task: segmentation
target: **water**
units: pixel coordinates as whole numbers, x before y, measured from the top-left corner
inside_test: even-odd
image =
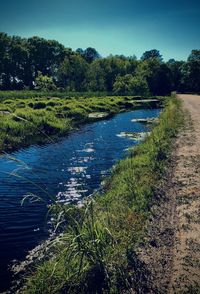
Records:
[[[157,117],[160,111],[159,109],[152,109],[148,110],[138,110],[119,114],[108,120],[103,120],[90,124],[84,126],[79,130],[71,134],[67,137],[54,144],[49,144],[41,146],[35,145],[12,154],[10,155],[18,161],[3,157],[0,160],[0,292],[9,287],[11,278],[7,267],[13,259],[22,259],[26,256],[27,252],[48,236],[48,232],[46,222],[46,215],[47,211],[46,204],[37,202],[32,203],[25,201],[24,205],[20,205],[22,200],[27,195],[33,194],[48,200],[52,197],[56,196],[57,201],[68,203],[72,201],[76,203],[80,202],[82,198],[92,194],[95,189],[99,188],[101,181],[109,174],[109,170],[118,160],[127,155],[127,148],[138,143],[130,138],[123,138],[118,135],[122,132],[145,132],[149,130],[146,125],[135,122],[131,122],[131,119],[138,118]]]

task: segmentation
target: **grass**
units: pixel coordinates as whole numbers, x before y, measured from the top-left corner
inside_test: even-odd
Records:
[[[183,122],[182,113],[180,103],[176,98],[172,98],[161,115],[159,125],[154,128],[146,141],[133,149],[129,157],[119,162],[114,168],[111,177],[107,178],[105,193],[96,195],[93,199],[87,199],[81,208],[71,205],[67,206],[53,205],[50,212],[59,217],[59,221],[64,227],[64,233],[56,238],[51,244],[51,248],[44,261],[39,263],[25,278],[25,287],[21,293],[123,293],[133,288],[139,293],[145,289],[146,293],[150,291],[148,287],[148,274],[143,263],[138,259],[137,248],[140,243],[144,242],[145,226],[150,213],[149,209],[156,198],[156,192],[164,174],[167,161],[172,147],[171,143]]]
[[[84,93],[79,92],[75,92],[57,91],[41,91],[31,90],[33,91],[27,90],[23,90],[19,91],[0,91],[0,101],[3,101],[7,99],[23,99],[32,98],[30,99],[37,98],[44,98],[53,97],[64,98],[64,99],[73,97],[76,98],[82,97],[85,98],[112,96],[113,95],[112,93],[102,92],[82,92]]]
[[[10,151],[36,143],[51,142],[55,138],[67,134],[69,131],[83,123],[95,120],[89,117],[89,114],[95,112],[105,112],[109,115],[113,115],[115,113],[143,105],[145,106],[144,103],[133,102],[141,98],[140,97],[101,96],[95,96],[91,97],[89,94],[84,96],[69,96],[69,94],[58,92],[52,93],[15,91],[11,92],[0,92],[0,130],[0,153],[4,151]]]

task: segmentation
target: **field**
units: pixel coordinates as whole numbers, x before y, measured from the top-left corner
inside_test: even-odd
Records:
[[[142,106],[143,107],[151,107],[151,102],[146,103],[137,101],[142,97],[124,96],[99,96],[99,93],[93,94],[85,94],[84,96],[79,93],[73,95],[60,92],[47,93],[41,92],[23,92],[18,91],[12,92],[7,92],[0,92],[0,127],[1,131],[0,136],[0,152],[7,151],[11,151],[35,143],[52,142],[54,138],[65,135],[71,130],[77,127],[82,123],[89,122],[101,117],[110,116],[118,112]]]

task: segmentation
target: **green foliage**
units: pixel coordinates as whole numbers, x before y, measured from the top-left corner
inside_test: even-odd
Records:
[[[182,63],[181,70],[182,77],[181,81],[184,86],[185,91],[189,92],[193,92],[198,93],[200,92],[200,50],[192,50],[192,51],[189,57],[188,58],[188,62],[183,64]]]
[[[113,89],[115,93],[123,95],[125,94],[140,95],[149,95],[149,91],[148,86],[146,79],[142,78],[139,76],[133,76],[130,74],[128,74],[124,76],[117,76],[116,80],[113,86]]]
[[[131,75],[136,79],[135,84],[139,84],[145,86],[146,80],[151,95],[169,95],[172,90],[177,91],[196,92],[200,92],[199,83],[200,69],[199,62],[199,50],[193,50],[185,63],[175,61],[164,62],[159,51],[155,49],[144,52],[140,60],[137,60],[135,56],[127,57],[122,55],[110,56],[103,58],[98,53],[95,48],[88,47],[84,50],[80,48],[74,52],[71,48],[66,48],[61,44],[54,40],[47,40],[37,37],[28,38],[28,39],[15,36],[11,37],[4,33],[0,33],[0,90],[11,90],[34,89],[36,84],[38,90],[47,91],[52,90],[56,87],[61,90],[72,91],[105,91],[111,93],[114,88],[114,84],[118,76],[125,78],[127,75]],[[144,82],[138,80],[144,79]]]
[[[103,69],[101,66],[100,61],[94,61],[90,66],[87,72],[86,81],[87,81],[86,84],[87,89],[91,89],[93,91],[106,91],[106,85],[105,74]]]
[[[56,238],[52,244],[53,257],[39,264],[36,269],[26,278],[24,293],[123,293],[127,290],[134,289],[142,293],[143,288],[149,293],[146,282],[148,274],[145,270],[144,265],[138,258],[136,251],[138,245],[143,239],[146,222],[150,213],[149,209],[155,198],[156,190],[160,183],[171,147],[171,141],[182,124],[182,115],[179,101],[172,97],[165,110],[161,115],[159,125],[154,128],[151,134],[144,143],[134,148],[129,157],[117,164],[106,184],[106,192],[102,195],[96,195],[93,200],[87,200],[82,208],[71,206],[60,206],[56,205],[52,207],[52,212],[59,217],[59,221],[66,224],[64,234]]]
[[[190,55],[189,55],[188,59],[189,63],[191,61],[200,61],[200,50],[192,50]]]
[[[43,76],[41,72],[38,72],[38,75],[35,80],[35,88],[36,90],[45,91],[52,91],[56,89],[56,87],[53,81],[53,79],[54,78],[50,77],[44,75]]]
[[[167,62],[168,69],[169,67],[171,74],[171,87],[172,91],[176,91],[179,92],[184,91],[184,89],[182,81],[182,69],[181,69],[184,63],[183,61],[176,61],[172,59]]]
[[[53,78],[57,70],[64,58],[67,53],[67,49],[64,48],[64,46],[55,41],[50,40],[46,40],[38,37],[34,37],[27,39],[14,36],[12,37],[7,36],[7,34],[1,33],[0,36],[0,43],[4,53],[0,54],[0,89],[22,89],[28,87],[32,89],[34,86],[34,82],[38,72],[40,71],[44,76],[48,76]]]
[[[163,96],[169,94],[172,88],[172,84],[171,73],[169,67],[158,59],[154,58],[151,59],[147,60],[146,60],[140,63],[136,70],[136,74],[147,81],[150,93],[154,95],[159,95]]]
[[[103,58],[98,53],[95,48],[88,47],[84,50],[80,48],[74,52],[71,48],[66,48],[61,44],[53,40],[47,40],[37,37],[28,38],[28,39],[15,36],[11,37],[4,33],[0,33],[0,90],[11,90],[34,89],[35,85],[37,89],[46,91],[53,90],[56,86],[60,90],[71,91],[75,92],[80,91],[103,91],[113,93],[114,85],[118,76],[123,77],[130,75],[136,79],[135,84],[145,87],[146,80],[151,95],[168,95],[173,90],[182,91],[199,92],[199,50],[193,50],[188,58],[187,62],[179,62],[175,61],[163,62],[162,56],[159,51],[155,49],[147,51],[142,55],[141,60],[137,60],[135,56],[126,57],[122,55],[110,56]],[[140,79],[144,79],[143,83]]]
[[[16,99],[32,99],[36,100],[41,98],[50,99],[54,97],[65,99],[69,99],[74,98],[78,99],[82,97],[82,98],[86,98],[99,97],[111,96],[111,94],[107,92],[71,92],[63,90],[64,91],[40,91],[30,90],[32,91],[26,90],[22,90],[24,91],[0,91],[0,102],[8,99],[9,101],[10,102]]]
[[[95,48],[89,47],[84,50],[80,48],[79,48],[75,51],[80,54],[88,63],[90,63],[99,58],[100,58],[100,56],[98,52],[97,52]]]
[[[67,91],[80,91],[85,89],[85,73],[87,72],[88,66],[87,62],[79,55],[77,54],[73,54],[75,55],[70,55],[69,57],[65,58],[63,62],[58,70],[57,75],[57,84],[61,87],[67,89],[69,90]]]
[[[146,61],[144,60],[148,60],[157,59],[158,61],[162,61],[162,56],[158,50],[154,49],[144,52],[141,58],[141,60]]]

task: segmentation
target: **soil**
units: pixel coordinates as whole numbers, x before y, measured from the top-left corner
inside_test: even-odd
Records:
[[[174,149],[166,175],[166,179],[164,179],[163,184],[159,192],[157,204],[152,207],[152,217],[148,225],[148,236],[145,245],[141,249],[139,255],[141,260],[145,263],[149,278],[149,285],[145,289],[141,287],[139,293],[200,293],[200,96],[194,95],[179,95],[178,97],[182,100],[185,113],[185,126],[178,136],[174,145]]]

